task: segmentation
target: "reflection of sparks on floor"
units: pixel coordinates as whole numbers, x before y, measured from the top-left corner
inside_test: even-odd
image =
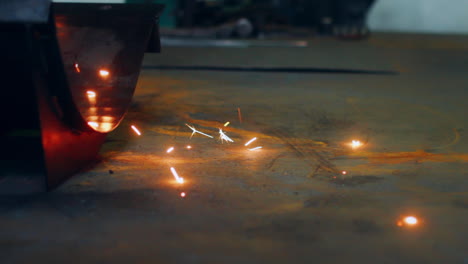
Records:
[[[213,136],[209,135],[199,131],[192,126],[191,126],[187,124],[185,125],[190,128],[193,131],[190,137],[190,138],[196,133],[203,135],[210,138],[213,138]]]
[[[220,127],[219,131],[221,143],[225,142],[223,141],[230,142],[232,142],[230,143],[235,142],[230,138],[223,132],[221,128]]]
[[[87,123],[88,125],[94,128],[97,128],[99,125],[97,122],[91,121]]]
[[[96,96],[96,92],[88,90],[87,92],[86,90],[86,93],[89,99],[90,98],[95,98]]]

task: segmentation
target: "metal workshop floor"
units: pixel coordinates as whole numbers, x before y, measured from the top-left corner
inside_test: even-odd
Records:
[[[102,161],[50,193],[23,200],[3,199],[0,205],[0,263],[461,263],[468,264],[468,141],[466,137],[468,120],[468,37],[416,35],[377,35],[365,42],[345,42],[328,39],[312,39],[308,48],[163,48],[163,54],[147,54],[131,110],[119,128],[109,135],[101,153]],[[281,67],[316,67],[395,71],[399,74],[320,74],[157,70],[160,65],[258,66]],[[235,142],[227,144],[217,140],[220,126]],[[397,225],[401,218],[412,215],[419,220],[417,225]],[[215,140],[196,133],[190,140],[191,132],[186,123],[213,136]],[[179,185],[171,174],[172,166],[186,182]],[[358,139],[365,144],[354,151],[347,143]],[[129,128],[136,125],[144,133],[139,137]],[[243,145],[254,136],[258,139],[247,147]],[[176,147],[172,153],[165,153],[170,146]],[[247,150],[258,146],[264,148],[252,151]],[[238,107],[243,118],[240,124]]]

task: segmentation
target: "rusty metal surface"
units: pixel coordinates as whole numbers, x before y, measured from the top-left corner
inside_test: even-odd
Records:
[[[368,68],[400,71],[399,75],[318,74],[161,71],[148,69],[142,72],[134,103],[127,117],[111,136],[101,153],[104,162],[72,179],[52,193],[19,203],[15,200],[2,199],[0,223],[5,262],[18,263],[41,257],[45,260],[76,262],[205,263],[464,263],[467,259],[468,184],[467,180],[468,164],[466,85],[466,37],[376,35],[353,51],[347,43],[316,39],[316,47],[333,46],[334,54],[327,57],[311,46],[299,56],[295,55],[299,65],[310,67],[337,67],[362,68],[362,60],[369,63]],[[200,64],[216,60],[220,65],[243,61],[246,66],[264,65],[286,67],[295,51],[279,49],[238,51],[166,48],[163,55],[147,55],[144,65],[169,64]],[[197,134],[191,138],[186,122],[213,136],[227,120],[232,123],[223,130],[236,142],[227,144]],[[421,221],[416,227],[398,226],[398,220],[405,215],[416,215]],[[254,136],[258,138],[254,146],[264,146],[260,152],[247,151],[243,143]],[[358,138],[367,144],[361,149],[352,151],[345,143]],[[186,181],[182,186],[175,183],[169,168],[173,166]],[[139,138],[128,127],[135,124],[144,132]],[[237,107],[242,111],[242,124],[238,120]],[[378,53],[368,52],[366,46],[372,46]],[[174,152],[166,153],[169,146],[175,146]]]

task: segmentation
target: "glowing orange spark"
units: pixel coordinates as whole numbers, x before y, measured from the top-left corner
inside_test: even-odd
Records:
[[[136,128],[133,124],[131,127],[137,135],[141,136],[141,132],[137,129],[139,128]]]
[[[249,145],[256,140],[258,139],[255,137],[253,138],[246,143],[245,146],[248,146]]]
[[[108,70],[102,69],[100,70],[99,71],[99,75],[104,78],[108,77],[110,73],[109,72]]]
[[[91,121],[87,123],[88,125],[94,128],[97,128],[99,125],[97,122]]]
[[[184,198],[186,197],[186,193],[185,192],[181,192],[180,195],[183,199]]]
[[[229,121],[225,123],[224,126],[225,127],[226,127],[231,123]]]
[[[418,219],[416,217],[412,216],[408,216],[404,218],[404,222],[408,225],[416,225],[418,223]]]
[[[403,218],[404,219],[398,221],[397,224],[400,227],[404,225],[409,226],[414,226],[418,224],[419,222],[419,220],[414,216],[407,216]]]
[[[192,147],[189,145],[186,146],[187,149],[191,149]]]
[[[74,67],[76,71],[76,72],[80,73],[80,69],[78,63],[76,63],[75,62]]]
[[[88,90],[86,93],[89,99],[94,98],[96,98],[96,92]]]
[[[169,147],[171,148],[168,148],[166,152],[169,153],[171,153],[174,149],[174,147]]]
[[[363,144],[361,141],[357,140],[352,140],[352,142],[350,144],[351,148],[355,149],[360,148]]]
[[[242,117],[240,107],[237,108],[238,114],[239,122],[242,123]]]
[[[348,172],[343,170],[342,173],[344,175],[348,174],[346,173]]]
[[[178,175],[178,174],[174,168],[172,166],[170,169],[177,183],[182,184],[184,183],[184,179]]]
[[[262,146],[260,146],[253,148],[247,150],[251,151],[254,151],[262,148]]]

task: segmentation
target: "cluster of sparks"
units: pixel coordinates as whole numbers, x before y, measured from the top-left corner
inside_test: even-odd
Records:
[[[86,92],[86,96],[88,100],[88,103],[92,106],[96,104],[97,94],[98,93],[92,90],[87,90]],[[107,78],[110,74],[109,70],[103,69],[99,69],[98,71],[98,75],[103,79]],[[90,121],[86,123],[91,127],[96,130],[100,127],[100,123],[95,121]],[[73,65],[74,68],[77,73],[81,73],[81,70],[79,65],[76,61]],[[138,135],[142,135],[141,134],[136,127],[132,126],[132,128]]]
[[[219,128],[219,138],[222,144],[224,141],[233,143],[234,141],[223,132],[221,128]]]
[[[195,134],[199,134],[209,138],[214,138],[213,136],[206,133],[202,132],[194,127],[193,125],[185,124],[192,132],[191,136],[190,134],[190,140]],[[222,143],[226,142],[229,143],[234,143],[234,140],[228,136],[226,134],[220,127],[219,129],[219,139]],[[170,170],[175,180],[178,184],[184,184],[184,178],[180,177],[175,168],[170,166]],[[251,139],[244,145],[247,147],[252,143],[258,139],[255,137]],[[166,150],[166,153],[171,153],[176,149],[173,145]],[[258,150],[262,148],[262,146],[258,146],[256,147],[247,149],[250,151]],[[141,134],[137,128],[133,125],[132,124],[132,128],[138,135],[142,135]],[[185,198],[187,194],[185,193],[187,192],[181,192],[180,195],[181,198]],[[192,149],[192,145],[187,145],[184,147],[188,150]],[[228,121],[222,126],[226,127],[231,123]]]
[[[413,227],[417,226],[420,222],[418,218],[414,216],[405,216],[398,220],[396,224],[400,227]],[[198,130],[193,126],[188,124],[185,124],[192,132],[190,139],[196,134],[202,135],[206,137],[214,139],[213,136]],[[225,142],[232,143],[235,141],[226,134],[220,127],[219,129],[219,140],[223,143]],[[180,177],[175,168],[170,166],[170,170],[176,182],[181,185],[185,182],[183,177]],[[354,150],[359,148],[363,146],[362,142],[358,140],[352,140],[348,145]],[[257,137],[253,137],[244,144],[245,147],[248,147],[257,140]],[[141,133],[137,127],[133,125],[131,125],[132,130],[140,137]],[[262,149],[262,146],[258,146],[251,148],[247,148],[248,151],[253,151]],[[166,150],[166,153],[172,153],[176,148],[172,146]],[[185,198],[187,195],[187,193],[183,191],[179,193],[181,198]],[[192,149],[192,145],[187,145],[184,147],[188,150]],[[348,171],[344,170],[340,172],[343,175],[347,175]],[[227,127],[231,122],[227,122],[222,126]],[[97,124],[91,124],[94,122],[87,122],[90,126],[94,126]],[[241,118],[240,114],[240,110],[238,108],[239,118]],[[93,94],[89,93],[87,95],[93,97]]]
[[[252,143],[258,139],[255,137],[254,137],[244,144],[245,147],[246,145],[246,147],[250,145]],[[258,146],[256,147],[247,149],[250,151],[254,151],[257,150],[262,149],[262,146]]]
[[[223,130],[221,127],[218,131],[219,135],[219,139],[221,143],[234,143],[234,140],[227,135]],[[190,137],[191,139],[194,135],[195,134],[199,134],[205,136],[205,137],[214,138],[213,136],[206,133],[200,131],[195,128],[195,127],[188,124],[184,124],[193,131]],[[251,139],[246,143],[245,142],[245,146],[249,146],[252,143],[258,139],[255,137]],[[253,151],[258,150],[263,148],[262,146],[258,146],[256,147],[247,149],[250,151]],[[231,123],[228,121],[222,126],[226,127]]]

